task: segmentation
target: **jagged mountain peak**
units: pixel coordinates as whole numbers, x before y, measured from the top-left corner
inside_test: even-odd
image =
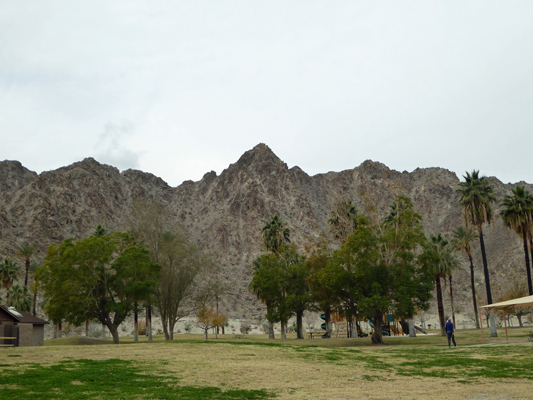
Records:
[[[21,188],[38,174],[26,168],[18,161],[5,160],[0,162],[0,192],[15,190]]]
[[[266,166],[272,166],[270,167],[278,166],[282,165],[286,167],[286,165],[270,148],[270,147],[263,143],[260,143],[250,150],[244,153],[239,159],[236,164],[236,165],[247,168],[255,166],[262,169]]]

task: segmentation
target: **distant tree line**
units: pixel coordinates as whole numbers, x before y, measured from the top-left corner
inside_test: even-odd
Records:
[[[375,328],[371,339],[375,343],[383,343],[381,326],[383,315],[391,312],[396,317],[412,321],[415,314],[428,309],[433,290],[436,291],[441,332],[444,336],[445,315],[442,294],[442,279],[449,283],[452,316],[455,324],[452,278],[453,272],[461,263],[458,253],[463,252],[469,261],[474,314],[477,328],[479,324],[474,275],[473,243],[477,236],[480,244],[488,305],[493,303],[482,225],[494,222],[493,206],[496,202],[493,188],[485,177],[475,171],[464,176],[457,189],[465,225],[456,227],[449,235],[437,232],[424,235],[421,215],[416,212],[410,199],[404,196],[397,196],[386,215],[379,217],[375,206],[369,205],[365,213],[361,213],[350,199],[341,199],[334,206],[329,218],[330,232],[314,242],[299,247],[290,241],[290,230],[281,217],[275,214],[264,223],[262,230],[264,253],[253,261],[254,275],[249,289],[266,305],[266,317],[270,324],[269,337],[274,338],[272,324],[280,322],[282,339],[289,319],[296,315],[298,338],[303,338],[302,315],[305,310],[324,312],[326,321],[326,337],[330,332],[330,317],[332,313],[346,319],[352,335],[358,334],[353,322],[356,318],[372,321]],[[518,186],[502,200],[500,214],[506,227],[515,231],[523,241],[528,292],[533,295],[530,267],[530,253],[533,258],[533,197],[523,186]],[[491,313],[491,336],[497,336],[493,313]],[[526,291],[518,292],[515,285],[512,295],[527,295]]]

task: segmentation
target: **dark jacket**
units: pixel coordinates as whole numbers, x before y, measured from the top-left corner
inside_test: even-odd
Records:
[[[450,321],[448,321],[445,326],[446,331],[447,333],[449,332],[453,333],[454,331],[454,326],[452,322]]]

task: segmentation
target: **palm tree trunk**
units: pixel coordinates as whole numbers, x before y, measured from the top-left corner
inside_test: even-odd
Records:
[[[525,255],[526,271],[527,275],[528,287],[529,295],[533,295],[533,289],[531,273],[530,264],[529,251],[527,241],[527,230],[526,232],[524,228],[522,236],[523,238],[523,243]]]
[[[449,276],[450,290],[450,297],[452,314],[452,318],[454,327],[456,327],[455,315],[454,311],[453,296],[452,277],[451,273]]]
[[[478,228],[480,243],[480,247],[482,254],[486,287],[487,295],[487,302],[489,305],[493,303],[492,298],[490,282],[486,252],[484,244],[483,234],[481,224],[477,226]],[[495,321],[494,311],[491,309],[490,316],[490,321],[491,337],[498,337],[497,333]]]
[[[36,310],[37,294],[37,290],[35,290],[34,293],[32,309],[32,315],[35,316],[36,316]]]
[[[30,264],[30,259],[28,258],[26,258],[25,263],[25,284],[24,284],[27,288],[28,284],[28,279]]]
[[[443,304],[442,293],[440,278],[438,275],[435,280],[436,286],[437,295],[438,309],[439,319],[441,331],[441,336],[446,336],[445,327],[445,321]]]
[[[471,286],[473,302],[474,311],[475,315],[475,319],[476,329],[480,329],[478,312],[476,296],[475,284],[474,273],[474,268],[473,259],[469,248],[467,253],[469,258],[470,263],[471,277]]]

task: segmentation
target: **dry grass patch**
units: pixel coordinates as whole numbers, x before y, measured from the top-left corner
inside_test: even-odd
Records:
[[[23,369],[34,362],[47,367],[67,360],[103,360],[118,359],[134,362],[146,372],[164,379],[177,379],[180,385],[229,389],[256,390],[265,389],[281,399],[311,399],[324,398],[347,399],[359,398],[378,399],[532,399],[533,375],[528,371],[533,371],[533,344],[526,341],[504,345],[496,344],[478,347],[466,347],[464,343],[480,345],[480,331],[460,332],[459,349],[448,349],[446,337],[432,336],[413,338],[387,338],[385,346],[372,346],[369,339],[296,340],[292,339],[270,341],[265,337],[233,340],[227,337],[206,342],[193,335],[181,335],[173,342],[165,342],[158,337],[153,343],[144,342],[134,343],[126,338],[120,346],[87,346],[70,344],[37,348],[3,349],[0,353],[0,364],[7,367]],[[520,340],[522,333],[515,331],[512,340]]]

